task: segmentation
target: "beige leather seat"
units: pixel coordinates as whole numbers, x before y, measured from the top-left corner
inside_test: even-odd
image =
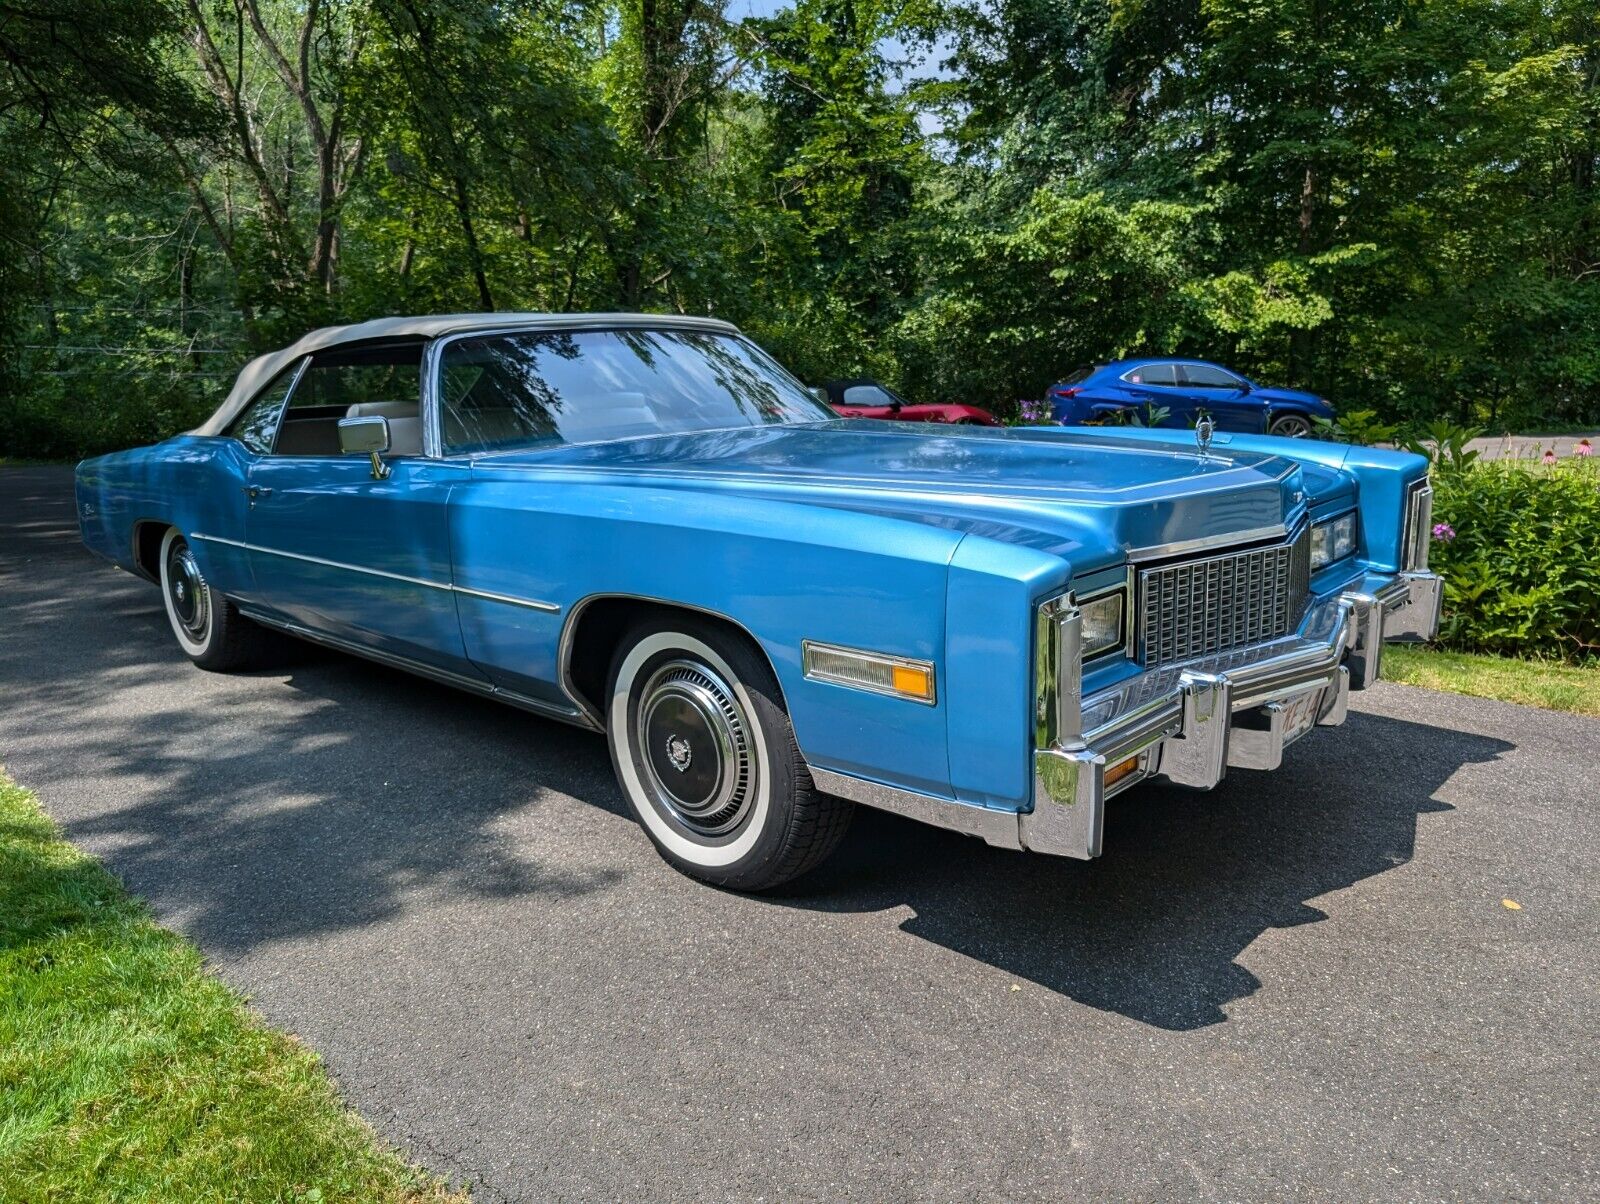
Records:
[[[414,402],[369,402],[352,404],[347,410],[346,417],[350,418],[380,416],[388,420],[390,443],[389,453],[397,456],[414,456],[422,454],[422,437],[419,404]]]

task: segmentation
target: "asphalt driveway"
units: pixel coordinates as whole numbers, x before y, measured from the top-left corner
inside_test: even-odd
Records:
[[[600,739],[352,659],[307,649],[275,672],[229,678],[190,667],[167,632],[156,589],[89,557],[77,544],[65,470],[0,468],[0,761],[170,925],[190,935],[264,1015],[320,1050],[351,1103],[417,1160],[474,1187],[480,1199],[1575,1198],[1597,1194],[1596,1100],[1600,1098],[1599,721],[1388,685],[1355,697],[1348,726],[1303,741],[1276,775],[1237,774],[1209,797],[1146,788],[1113,806],[1102,859],[1087,865],[998,850],[864,810],[837,858],[784,898],[747,898],[697,885],[666,868],[625,815]]]

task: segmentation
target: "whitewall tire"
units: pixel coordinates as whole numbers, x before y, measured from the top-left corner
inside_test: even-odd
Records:
[[[848,826],[852,804],[817,792],[795,742],[778,685],[763,654],[747,638],[692,615],[670,615],[639,624],[622,639],[611,668],[606,725],[615,772],[634,815],[666,860],[687,873],[719,885],[751,891],[777,886],[809,870],[832,852]]]
[[[175,638],[186,655],[199,667],[222,671],[246,667],[258,659],[268,644],[270,634],[244,617],[222,593],[206,581],[187,539],[176,528],[166,531],[160,548],[159,579],[167,616]]]

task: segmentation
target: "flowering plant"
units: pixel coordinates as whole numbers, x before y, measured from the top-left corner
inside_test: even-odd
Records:
[[[1048,399],[1022,399],[1018,404],[1021,423],[1027,425],[1051,424],[1054,420],[1052,406]]]

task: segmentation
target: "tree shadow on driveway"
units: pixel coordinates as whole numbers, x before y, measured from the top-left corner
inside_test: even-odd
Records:
[[[142,800],[70,822],[69,836],[105,850],[105,861],[137,891],[153,897],[208,949],[225,955],[243,953],[258,944],[364,926],[418,907],[465,898],[579,896],[611,888],[623,877],[616,866],[563,863],[508,833],[507,825],[537,818],[551,794],[594,793],[593,780],[609,767],[599,739],[348,657],[313,650],[287,679],[299,700],[255,714],[246,700],[218,702],[212,720],[226,716],[226,734],[208,741],[202,717],[193,728],[169,714],[115,725],[115,752],[92,748],[112,733],[83,734],[92,756],[147,784]]]
[[[1492,760],[1515,746],[1507,742],[1354,711],[1342,730],[1318,732],[1288,752],[1283,769],[1270,774],[1234,771],[1215,793],[1201,794],[1152,784],[1119,797],[1109,804],[1102,858],[1088,863],[1009,852],[888,815],[861,810],[848,846],[783,902],[791,906],[844,911],[910,907],[917,914],[902,925],[905,931],[1083,1002],[1163,1029],[1188,1030],[1224,1021],[1223,1005],[1252,993],[1262,984],[1234,959],[1263,932],[1327,918],[1307,901],[1407,863],[1412,858],[1418,816],[1454,810],[1432,796],[1464,764]]]
[[[430,899],[584,897],[617,888],[658,891],[643,873],[673,874],[666,865],[599,841],[645,841],[638,830],[611,822],[590,842],[593,818],[549,834],[542,823],[552,796],[570,796],[614,817],[626,814],[600,738],[346,656],[303,649],[278,673],[240,680],[194,670],[172,644],[154,587],[110,571],[62,535],[67,526],[45,506],[0,535],[7,640],[0,647],[0,754],[21,750],[31,766],[22,777],[45,796],[72,794],[67,829],[208,948],[222,953],[377,922]],[[1276,774],[1234,773],[1211,795],[1142,786],[1110,804],[1103,859],[1084,863],[991,849],[973,840],[860,808],[854,831],[831,861],[781,895],[741,900],[738,905],[865,913],[910,908],[902,930],[1084,1003],[1165,1029],[1190,1030],[1225,1020],[1224,1006],[1261,986],[1235,958],[1265,931],[1324,918],[1308,901],[1407,863],[1412,857],[1419,816],[1452,810],[1433,798],[1459,767],[1498,758],[1512,743],[1355,711],[1344,728],[1319,731],[1294,747]],[[107,797],[84,799],[86,780]]]
[[[72,839],[88,847],[165,917],[220,956],[240,955],[258,944],[368,925],[430,900],[591,893],[606,890],[623,877],[614,860],[565,856],[548,841],[526,839],[552,792],[615,799],[603,743],[595,737],[396,672],[286,638],[272,667],[255,674],[208,674],[187,663],[170,635],[158,589],[89,555],[75,539],[70,470],[6,469],[0,477],[0,754],[44,800]]]

